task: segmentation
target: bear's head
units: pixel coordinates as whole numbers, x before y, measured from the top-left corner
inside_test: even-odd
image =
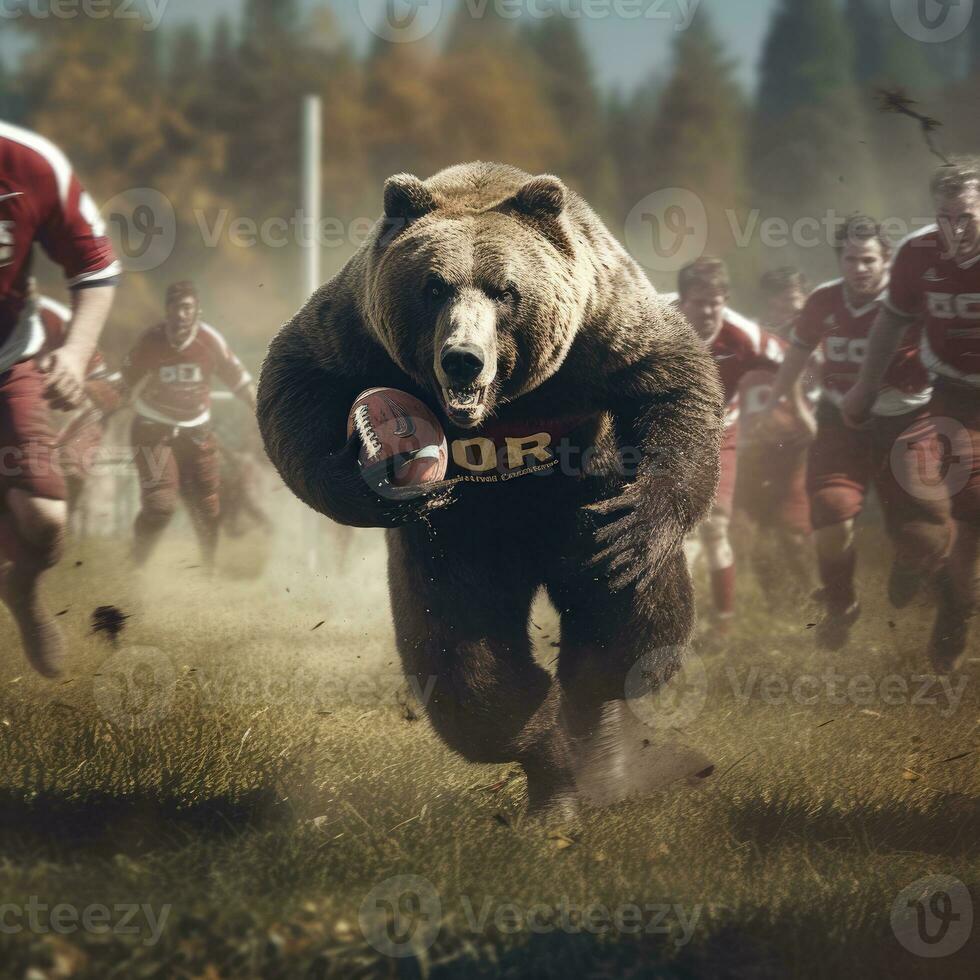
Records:
[[[453,167],[425,181],[410,175],[398,175],[385,182],[384,216],[366,247],[366,289],[363,312],[370,328],[396,364],[419,384],[433,393],[452,423],[468,429],[480,425],[498,406],[515,400],[543,383],[559,369],[585,316],[595,273],[580,232],[583,206],[556,176],[533,176],[503,165],[479,163]]]

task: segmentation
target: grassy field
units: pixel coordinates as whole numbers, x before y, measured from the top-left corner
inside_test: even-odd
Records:
[[[586,813],[574,827],[533,826],[522,819],[523,779],[506,768],[468,765],[442,747],[401,689],[387,612],[378,538],[361,538],[350,574],[309,576],[298,562],[260,580],[231,575],[203,582],[186,541],[161,554],[150,581],[135,581],[120,560],[122,545],[77,545],[51,587],[75,648],[71,679],[51,686],[29,675],[0,619],[0,975],[15,978],[108,977],[721,977],[850,976],[974,978],[980,974],[980,926],[961,944],[969,903],[958,895],[943,946],[915,937],[891,912],[905,889],[924,878],[951,874],[980,898],[980,648],[954,687],[921,681],[927,612],[922,606],[897,615],[880,604],[881,578],[866,575],[867,609],[848,650],[832,656],[813,651],[811,610],[770,618],[748,576],[741,582],[743,615],[728,653],[700,658],[663,703],[679,730],[650,732],[650,753],[667,737],[702,750],[717,768],[698,790],[679,781],[652,797]],[[88,632],[91,612],[110,603],[131,615],[118,646]],[[552,614],[543,607],[534,614],[542,657],[551,660],[558,631]],[[225,558],[226,572],[240,573],[256,561],[253,542],[242,542]]]

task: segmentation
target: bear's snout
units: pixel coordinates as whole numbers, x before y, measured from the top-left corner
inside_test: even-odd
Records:
[[[456,344],[446,344],[441,355],[441,365],[447,381],[454,387],[462,387],[474,384],[481,375],[484,369],[486,361],[485,354],[482,348],[474,343],[467,342]]]

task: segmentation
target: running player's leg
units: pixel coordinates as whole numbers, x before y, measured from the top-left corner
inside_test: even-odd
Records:
[[[945,447],[948,465],[958,467],[952,487],[951,512],[955,524],[953,545],[945,574],[940,576],[940,600],[928,652],[933,667],[944,674],[957,668],[966,650],[971,626],[980,607],[980,403],[974,390],[944,390],[939,387],[931,410],[933,414],[953,421],[951,444]]]
[[[168,427],[137,417],[132,424],[131,439],[140,482],[141,508],[134,525],[134,537],[131,556],[137,566],[143,566],[151,555],[164,531],[172,519],[177,507],[178,470],[173,448],[172,430]]]
[[[212,432],[206,427],[182,432],[175,444],[179,468],[180,493],[191,516],[200,547],[204,567],[208,572],[213,569],[218,540],[220,520],[220,463],[216,440]]]
[[[729,535],[737,473],[737,438],[733,431],[726,436],[721,449],[721,475],[718,491],[711,512],[700,526],[699,533],[710,576],[714,613],[714,628],[717,635],[724,636],[730,631],[735,615],[735,557]]]
[[[57,459],[54,434],[50,426],[43,379],[33,362],[24,362],[9,370],[0,381],[0,440],[4,449],[0,470],[0,596],[15,620],[25,653],[33,667],[45,676],[54,677],[61,673],[65,647],[56,623],[40,598],[43,574],[57,563],[63,551],[67,513],[65,484]]]
[[[874,482],[883,510],[887,529],[895,550],[888,591],[890,601],[897,609],[907,606],[924,585],[931,580],[944,564],[949,549],[951,534],[950,508],[935,447],[935,435],[932,422],[925,411],[914,417],[884,417],[876,419],[874,433],[876,468]]]
[[[869,433],[847,428],[835,407],[823,406],[820,411],[818,433],[809,453],[807,483],[811,504],[811,515],[815,536],[822,600],[826,613],[817,630],[817,641],[826,649],[839,649],[846,641],[851,627],[861,612],[854,583],[857,558],[854,540],[855,521],[862,510],[871,476],[871,443]]]

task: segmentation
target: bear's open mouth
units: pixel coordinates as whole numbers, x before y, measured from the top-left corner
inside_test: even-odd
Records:
[[[464,388],[448,388],[443,386],[441,390],[443,403],[446,412],[451,421],[462,426],[471,426],[477,424],[482,416],[488,391],[488,386],[471,386]]]

